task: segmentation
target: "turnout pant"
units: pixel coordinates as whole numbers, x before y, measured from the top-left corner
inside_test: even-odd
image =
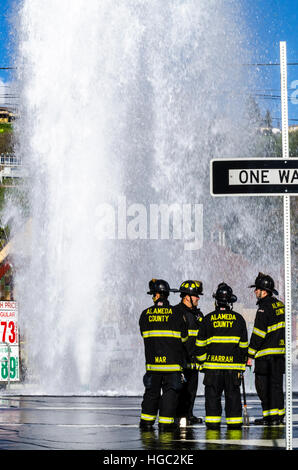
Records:
[[[205,420],[207,427],[214,427],[220,425],[222,411],[221,398],[223,391],[225,398],[225,412],[227,425],[237,427],[241,426],[243,421],[242,416],[242,408],[240,388],[241,380],[239,371],[227,370],[206,370],[205,377],[203,382],[205,386],[205,407],[206,415]]]
[[[176,416],[176,411],[178,402],[178,398],[182,385],[182,381],[181,372],[173,372],[163,373],[157,372],[151,373],[147,372],[144,377],[143,382],[144,382],[145,390],[141,407],[142,408],[141,415],[141,421],[153,424],[159,411],[159,424],[170,424],[174,423]]]
[[[194,369],[185,369],[183,372],[186,382],[183,383],[182,389],[179,396],[177,411],[177,415],[180,419],[180,417],[185,417],[189,418],[193,416],[193,409],[197,392],[198,384],[198,370]]]
[[[282,417],[285,413],[284,405],[283,382],[283,375],[285,371],[285,362],[284,357],[270,357],[262,359],[255,359],[255,384],[257,393],[261,401],[263,416],[265,418],[273,419]]]

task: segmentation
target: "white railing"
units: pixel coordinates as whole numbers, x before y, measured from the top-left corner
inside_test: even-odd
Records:
[[[9,166],[21,166],[22,164],[21,158],[20,157],[16,157],[15,154],[11,153],[0,153],[0,165]]]

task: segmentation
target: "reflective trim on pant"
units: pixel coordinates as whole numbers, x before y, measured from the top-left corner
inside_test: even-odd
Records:
[[[141,419],[145,421],[149,421],[154,422],[156,418],[156,415],[151,415],[142,413],[141,415]]]
[[[238,372],[232,371],[225,371],[206,371],[204,380],[205,390],[205,399],[206,423],[216,423],[220,422],[220,417],[222,414],[222,406],[221,402],[222,392],[225,396],[225,412],[227,423],[229,419],[235,423],[236,423],[235,419],[238,419],[237,424],[242,422],[242,407],[240,389],[240,380]]]
[[[263,417],[272,417],[277,416],[279,417],[284,415],[285,413],[285,409],[279,410],[281,409],[272,409],[270,410],[263,410]]]
[[[164,424],[170,424],[174,423],[174,417],[167,417],[159,416],[159,423]]]
[[[220,423],[221,421],[221,416],[206,416],[205,418],[205,422],[208,423]]]
[[[241,417],[227,417],[226,419],[226,423],[229,424],[242,424],[243,422],[243,418]]]
[[[260,398],[264,417],[281,416],[284,414],[284,404],[283,383],[284,363],[284,359],[280,357],[274,357],[266,359],[259,359],[255,361],[255,384],[257,393]]]
[[[179,393],[182,386],[181,372],[164,373],[166,374],[158,373],[153,373],[147,372],[144,377],[145,393],[144,391],[143,400],[141,406],[141,414],[148,417],[145,421],[153,423],[153,418],[151,421],[150,417],[156,417],[158,414],[162,417],[170,417],[171,420],[175,416],[178,400]]]

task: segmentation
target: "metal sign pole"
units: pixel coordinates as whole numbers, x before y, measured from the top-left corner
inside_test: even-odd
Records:
[[[285,332],[286,363],[285,378],[286,400],[286,450],[292,450],[292,329],[291,306],[291,239],[290,216],[290,195],[283,195],[284,219],[284,253],[285,275]],[[287,84],[287,65],[286,42],[280,42],[280,64],[281,86],[281,104],[282,126],[282,146],[283,158],[288,159],[289,157],[288,130],[288,107]]]
[[[8,361],[8,368],[7,366],[8,371],[7,386],[7,390],[10,391],[10,358],[11,352],[10,345],[9,343],[5,343],[7,344],[8,354],[7,353]]]

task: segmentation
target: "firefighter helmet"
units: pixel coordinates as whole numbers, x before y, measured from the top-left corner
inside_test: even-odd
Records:
[[[181,297],[183,297],[187,295],[198,297],[202,295],[203,295],[203,284],[201,281],[193,280],[187,280],[182,283],[178,291],[179,292],[181,293]]]
[[[153,279],[149,281],[149,291],[146,293],[152,295],[159,293],[166,295],[169,295],[170,292],[177,292],[177,290],[175,289],[171,289],[167,281],[160,279]]]
[[[233,303],[237,301],[237,297],[233,294],[232,288],[228,285],[223,282],[218,285],[216,292],[213,295],[219,305],[220,304],[227,305]]]
[[[264,290],[272,294],[278,295],[278,291],[274,288],[274,281],[271,276],[259,272],[258,276],[255,280],[255,284],[249,286],[250,288],[254,287],[258,289]]]

